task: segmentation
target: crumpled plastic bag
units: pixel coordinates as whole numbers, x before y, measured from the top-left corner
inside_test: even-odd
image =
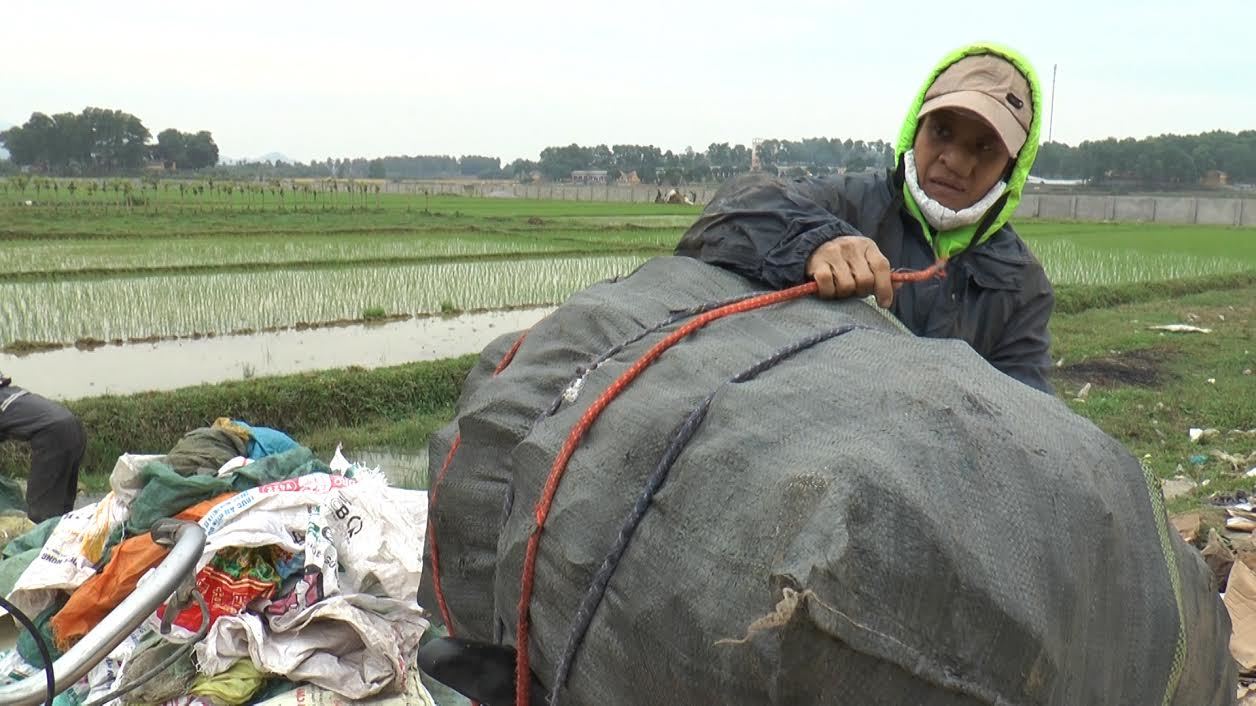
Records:
[[[115,690],[121,683],[123,665],[139,645],[142,638],[146,633],[147,628],[141,627],[126,638],[88,673],[87,679],[89,690],[83,701],[90,703],[96,701]],[[120,702],[115,699],[109,706]]]
[[[123,503],[130,506],[145,484],[142,474],[142,470],[150,461],[164,461],[165,454],[134,454],[128,453],[122,455],[118,458],[110,475],[110,488]]]
[[[157,520],[174,516],[188,508],[206,500],[232,491],[231,481],[211,475],[199,475],[183,476],[162,461],[152,461],[140,471],[144,486],[132,502],[130,516],[126,528],[128,535],[138,535],[149,531]]]
[[[270,599],[281,582],[275,567],[275,555],[283,551],[272,545],[258,548],[230,547],[218,552],[207,566],[201,569],[195,576],[196,589],[206,599],[210,625],[223,616],[240,614],[250,604],[259,599]],[[172,623],[190,632],[198,631],[203,619],[199,606],[189,605],[176,615]],[[157,609],[158,617],[165,618],[165,605]]]
[[[412,601],[417,600],[427,522],[427,492],[385,487],[372,490],[372,484],[362,480],[359,485],[341,489],[331,494],[330,503],[323,506],[323,517],[330,529],[348,590]]]
[[[128,509],[117,496],[111,492],[98,502],[63,515],[36,558],[19,577],[8,599],[20,610],[29,615],[40,613],[49,606],[60,592],[72,592],[94,575],[103,558],[110,538],[127,521]]]
[[[215,508],[200,522],[208,537],[198,570],[206,566],[214,554],[225,547],[253,547],[274,544],[293,554],[304,551],[307,565],[322,569],[324,596],[339,592],[366,593],[416,601],[421,572],[427,513],[427,492],[388,487],[382,475],[362,474],[357,481],[338,475],[314,473],[248,490]],[[295,536],[305,536],[300,543]]]
[[[266,679],[265,674],[260,671],[248,659],[242,659],[233,664],[229,669],[216,675],[199,675],[188,692],[189,696],[197,696],[209,699],[217,706],[240,706],[248,703],[251,697],[259,691]]]
[[[246,491],[215,507],[199,522],[207,534],[207,541],[197,568],[202,569],[219,550],[228,547],[252,547],[276,544],[291,553],[302,551],[305,546],[293,536],[304,534],[308,520],[308,508],[321,506],[332,489],[352,485],[356,482],[343,476],[314,473],[295,478],[279,481]]]
[[[317,686],[301,685],[285,693],[257,702],[256,706],[436,706],[436,702],[421,682],[419,670],[415,668],[408,675],[403,693],[392,695],[379,695],[360,700],[348,699],[334,692]]]
[[[236,660],[246,658],[265,672],[281,674],[291,681],[306,681],[353,699],[362,699],[387,690],[397,691],[404,688],[408,663],[415,653],[422,635],[429,625],[417,603],[360,594],[333,596],[297,613],[269,617],[269,625],[261,617],[249,613],[221,618],[214,624],[206,638],[195,646],[196,659],[203,674],[217,674],[227,670]]]

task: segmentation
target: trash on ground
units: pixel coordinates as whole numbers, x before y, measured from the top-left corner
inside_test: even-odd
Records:
[[[1212,573],[1218,590],[1223,591],[1236,559],[1235,555],[1226,544],[1216,529],[1210,529],[1207,543],[1201,551],[1206,564]]]
[[[1256,529],[1256,513],[1251,503],[1240,503],[1226,507],[1226,511],[1229,517],[1226,522],[1227,529],[1244,532],[1250,532]]]
[[[1242,561],[1233,563],[1227,582],[1227,589],[1222,599],[1231,617],[1232,630],[1230,643],[1231,655],[1239,664],[1243,673],[1252,672],[1256,667],[1256,572]]]
[[[427,612],[417,602],[427,519],[427,492],[390,487],[381,471],[350,464],[339,449],[329,465],[281,432],[224,419],[184,435],[166,455],[127,454],[119,458],[110,479],[111,491],[100,501],[30,529],[0,550],[0,588],[17,607],[32,617],[55,650],[69,649],[126,597],[169,552],[153,542],[147,529],[159,518],[173,517],[200,524],[207,537],[193,582],[211,609],[208,635],[137,692],[140,699],[157,703],[212,703],[325,704],[432,704],[413,664],[420,639],[428,627]],[[178,641],[193,637],[202,617],[195,607],[176,614],[170,637],[158,633],[164,605],[64,696],[76,704],[101,698],[178,650]],[[38,671],[29,636],[13,651],[0,654],[0,684]],[[263,673],[307,683],[284,695],[261,689]]]
[[[1174,333],[1199,333],[1208,334],[1212,332],[1212,329],[1198,327],[1198,326],[1182,324],[1169,324],[1165,325],[1157,325],[1148,327],[1149,329]]]
[[[1188,433],[1191,441],[1197,443],[1205,442],[1214,438],[1220,433],[1217,429],[1209,428],[1205,429],[1197,428],[1190,428]]]
[[[1170,500],[1193,492],[1199,485],[1189,478],[1179,477],[1162,481],[1162,491],[1166,500]]]
[[[1198,541],[1202,527],[1202,517],[1200,513],[1196,512],[1175,515],[1169,519],[1174,529],[1184,541],[1188,544],[1194,545]]]

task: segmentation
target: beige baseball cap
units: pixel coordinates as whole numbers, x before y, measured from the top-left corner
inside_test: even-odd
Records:
[[[1027,138],[1033,115],[1033,102],[1028,81],[1010,61],[998,55],[984,54],[965,57],[951,65],[941,73],[927,91],[918,117],[943,108],[963,109],[975,113],[991,125],[1000,137],[1012,156],[1017,155]]]

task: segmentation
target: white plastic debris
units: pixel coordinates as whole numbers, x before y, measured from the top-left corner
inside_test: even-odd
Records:
[[[1169,324],[1163,325],[1150,326],[1148,330],[1154,330],[1175,333],[1195,333],[1210,334],[1213,330],[1206,328],[1184,324]]]
[[[1092,386],[1091,383],[1087,383],[1078,391],[1077,396],[1078,399],[1086,399]]]
[[[1196,428],[1190,428],[1188,433],[1192,443],[1201,443],[1209,440],[1217,436],[1220,432],[1216,429],[1210,428],[1206,429]]]
[[[342,474],[354,466],[345,457],[342,452],[342,444],[337,444],[333,457],[329,464],[330,469],[335,472]]]
[[[216,475],[220,478],[226,477],[234,473],[241,468],[253,462],[248,457],[236,456],[228,461],[221,466]]]

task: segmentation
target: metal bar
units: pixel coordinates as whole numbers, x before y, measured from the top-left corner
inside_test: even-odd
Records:
[[[55,691],[60,693],[70,688],[108,655],[186,581],[191,579],[204,548],[206,537],[202,528],[196,523],[168,520],[154,525],[152,532],[155,541],[164,545],[173,539],[173,547],[167,556],[126,599],[59,659],[54,662]],[[46,697],[46,676],[42,671],[21,681],[0,688],[0,706],[33,706],[43,703]]]

